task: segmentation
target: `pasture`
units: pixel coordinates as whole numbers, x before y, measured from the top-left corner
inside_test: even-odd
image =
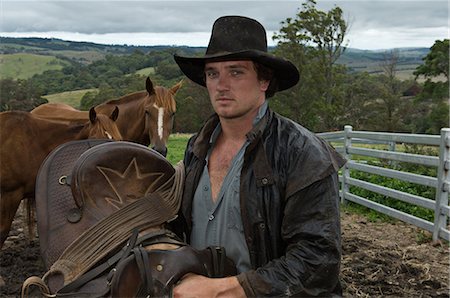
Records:
[[[174,134],[171,134],[168,141],[168,149],[169,147],[168,153],[166,158],[170,161],[172,165],[176,165],[179,161],[183,160],[184,155],[184,151],[186,147],[187,143],[189,139],[192,135],[190,134],[183,134],[178,133]]]
[[[20,53],[14,54],[0,54],[0,79],[10,78],[17,79],[27,79],[31,77],[36,74],[40,74],[47,70],[60,70],[69,64],[69,63],[57,58],[54,56],[48,56],[32,54]]]
[[[144,76],[149,76],[155,74],[155,68],[153,67],[146,67],[148,68],[144,68],[137,71],[134,73],[136,74]]]
[[[63,103],[71,106],[75,108],[78,108],[80,104],[81,98],[88,92],[97,92],[97,89],[84,89],[82,90],[78,90],[63,92],[61,93],[51,94],[43,96],[46,99],[51,103]]]

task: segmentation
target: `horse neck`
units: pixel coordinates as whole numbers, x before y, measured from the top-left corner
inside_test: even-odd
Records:
[[[123,137],[131,140],[135,140],[141,136],[145,131],[145,106],[149,101],[149,97],[146,92],[136,93],[133,98],[127,100],[123,100],[123,102],[109,102],[104,105],[110,107],[107,109],[112,110],[115,106],[119,106],[119,116],[116,123],[122,133]]]
[[[59,123],[55,122],[47,126],[45,132],[42,136],[46,139],[46,143],[50,144],[54,144],[58,145],[68,141],[82,139],[88,137],[88,129],[87,131],[88,124],[83,125],[81,124],[73,124]]]

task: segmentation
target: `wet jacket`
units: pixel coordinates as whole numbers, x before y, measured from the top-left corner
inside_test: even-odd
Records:
[[[248,297],[275,296],[332,296],[341,292],[338,278],[341,254],[339,207],[339,197],[337,171],[344,163],[343,158],[325,142],[300,125],[269,110],[266,114],[247,136],[250,142],[246,150],[240,178],[240,202],[243,227],[253,269],[238,275],[238,279]],[[191,211],[194,194],[205,165],[205,158],[209,148],[209,139],[218,122],[218,118],[215,114],[197,134],[190,139],[185,153],[186,181],[178,222],[178,229],[182,229],[186,239],[189,239],[192,226]]]

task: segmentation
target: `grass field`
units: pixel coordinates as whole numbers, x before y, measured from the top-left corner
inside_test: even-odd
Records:
[[[18,53],[16,54],[0,54],[0,79],[10,78],[15,79],[27,79],[33,76],[33,75],[42,73],[47,70],[59,70],[69,63],[64,61],[53,56]]]
[[[181,134],[175,133],[177,134],[171,134],[169,138],[168,147],[168,151],[167,158],[171,163],[173,165],[177,164],[180,160],[183,160],[184,154],[185,149],[188,141],[191,136],[190,134]]]
[[[89,64],[91,63],[105,58],[106,54],[104,53],[92,50],[90,51],[72,51],[68,50],[66,51],[49,51],[49,53],[57,55],[60,55],[79,62],[85,64]]]
[[[155,68],[153,67],[146,67],[148,68],[144,68],[137,71],[135,73],[139,75],[147,76],[151,75],[155,73]]]
[[[75,108],[79,108],[80,102],[82,97],[88,92],[94,92],[98,90],[96,89],[84,89],[82,90],[70,91],[54,94],[42,96],[45,98],[50,102],[53,103],[64,103],[69,105]]]

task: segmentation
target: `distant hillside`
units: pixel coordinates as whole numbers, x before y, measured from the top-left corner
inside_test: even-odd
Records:
[[[417,66],[423,63],[423,59],[428,53],[430,49],[428,48],[405,48],[391,49],[384,51],[379,51],[361,50],[348,48],[337,62],[346,65],[351,70],[356,72],[365,71],[369,73],[377,73],[382,71],[381,66],[385,58],[386,52],[394,51],[398,52],[399,57],[398,64],[398,71],[401,72],[410,71],[411,73],[415,70]]]
[[[42,73],[47,70],[59,70],[68,65],[69,63],[66,61],[59,59],[54,56],[46,56],[34,54],[20,53],[16,53],[14,54],[0,54],[0,79],[10,78],[15,79],[27,79],[33,76],[33,75]]]
[[[130,54],[137,50],[147,53],[153,51],[172,49],[182,49],[183,51],[195,53],[203,51],[203,48],[199,47],[184,47],[162,46],[149,46],[115,45],[106,45],[87,42],[77,42],[51,38],[20,38],[0,37],[0,54],[29,53],[44,55],[53,55],[63,57],[75,61],[83,63],[90,63],[96,60],[102,59],[106,54],[115,54],[119,55],[124,54]]]
[[[88,64],[103,58],[108,54],[113,55],[118,55],[129,54],[137,50],[147,53],[154,51],[168,50],[175,51],[183,51],[184,53],[194,55],[205,51],[205,47],[185,47],[163,46],[142,46],[120,45],[105,45],[87,42],[78,42],[66,41],[58,39],[34,38],[18,38],[0,37],[0,54],[9,54],[26,53],[38,55],[48,55],[67,60]],[[369,73],[378,73],[382,71],[381,67],[386,51],[380,51],[363,50],[348,48],[337,62],[346,65],[350,70],[355,72],[366,71]],[[422,64],[422,58],[426,56],[430,48],[400,48],[387,50],[388,51],[396,50],[399,55],[399,65],[398,69],[399,75],[403,79],[409,78],[418,65]]]

